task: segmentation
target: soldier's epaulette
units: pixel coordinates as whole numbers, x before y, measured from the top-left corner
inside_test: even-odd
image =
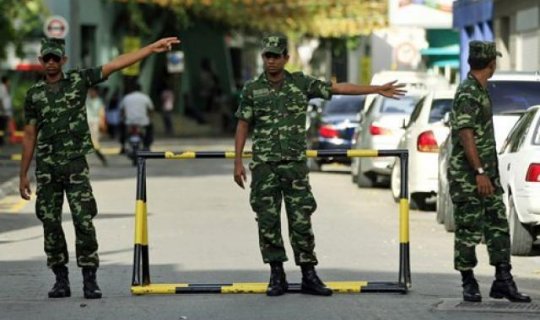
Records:
[[[301,71],[297,71],[292,73],[291,72],[291,76],[296,80],[297,79],[303,78],[304,77],[304,73]]]

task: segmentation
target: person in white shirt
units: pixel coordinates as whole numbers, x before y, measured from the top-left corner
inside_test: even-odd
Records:
[[[133,91],[124,96],[120,103],[120,110],[126,129],[134,125],[144,128],[144,139],[143,143],[145,149],[149,149],[152,139],[152,132],[150,117],[151,112],[154,110],[154,106],[149,96],[142,92],[139,83],[134,85]]]

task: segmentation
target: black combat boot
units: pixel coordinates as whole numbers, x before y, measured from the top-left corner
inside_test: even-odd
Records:
[[[333,291],[325,286],[325,284],[321,281],[317,275],[313,264],[301,264],[302,275],[301,292],[303,293],[315,295],[328,296],[332,295]]]
[[[89,267],[82,267],[83,283],[83,287],[84,297],[87,299],[99,299],[102,297],[102,293],[96,281],[96,273],[97,269]]]
[[[57,266],[51,267],[56,277],[56,281],[52,289],[48,293],[48,298],[59,298],[70,297],[71,295],[68,276],[68,268],[64,265],[60,265],[62,266]]]
[[[463,298],[464,301],[471,302],[481,302],[482,298],[479,290],[479,286],[475,278],[472,270],[467,270],[463,271],[460,271],[462,276]]]
[[[497,299],[505,298],[512,302],[522,302],[527,303],[531,302],[531,298],[528,296],[519,292],[516,285],[510,272],[511,268],[511,265],[507,263],[504,263],[496,265],[495,279],[492,285],[490,292],[490,297]]]
[[[271,270],[271,274],[269,283],[266,294],[269,296],[278,296],[282,295],[286,292],[288,288],[288,284],[286,280],[286,276],[284,271],[282,262],[271,262],[270,264]]]

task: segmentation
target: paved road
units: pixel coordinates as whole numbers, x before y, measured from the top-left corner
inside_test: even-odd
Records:
[[[41,226],[33,214],[33,201],[25,203],[12,198],[9,203],[0,204],[0,319],[180,319],[484,319],[528,319],[539,315],[451,311],[439,311],[440,302],[460,297],[461,291],[458,274],[452,269],[452,235],[436,224],[433,212],[411,211],[411,257],[413,286],[409,294],[339,294],[328,298],[293,294],[272,298],[261,295],[224,295],[214,294],[159,296],[131,296],[130,289],[133,255],[135,191],[135,170],[124,157],[110,157],[110,167],[102,168],[96,158],[90,156],[94,189],[100,212],[95,221],[98,232],[102,265],[98,277],[105,297],[97,302],[82,299],[81,276],[72,259],[70,266],[73,298],[52,301],[45,296],[51,285],[52,275],[45,267]],[[148,164],[148,188],[149,236],[152,282],[157,283],[181,283],[267,282],[268,268],[262,264],[258,249],[255,220],[248,204],[248,192],[235,186],[232,180],[232,160],[151,160]],[[321,276],[325,281],[338,280],[396,281],[398,266],[398,209],[387,189],[358,189],[351,184],[349,174],[339,166],[331,171],[311,174],[311,179],[320,209],[313,216]],[[514,272],[520,287],[540,302],[540,257],[513,258]],[[172,150],[230,150],[230,141],[208,139],[171,142]],[[486,298],[494,270],[487,266],[485,247],[481,246],[478,251],[481,264],[477,269],[482,291]],[[73,229],[66,204],[64,211],[66,233],[73,258]],[[300,282],[300,272],[290,260],[284,265],[290,282]]]

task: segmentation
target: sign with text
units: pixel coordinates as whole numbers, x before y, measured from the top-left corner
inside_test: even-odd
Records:
[[[127,53],[132,52],[139,50],[141,46],[141,42],[140,38],[131,36],[126,36],[125,38],[124,36],[122,43],[123,53]],[[138,76],[140,72],[140,62],[131,65],[121,70],[122,74],[128,76]]]

